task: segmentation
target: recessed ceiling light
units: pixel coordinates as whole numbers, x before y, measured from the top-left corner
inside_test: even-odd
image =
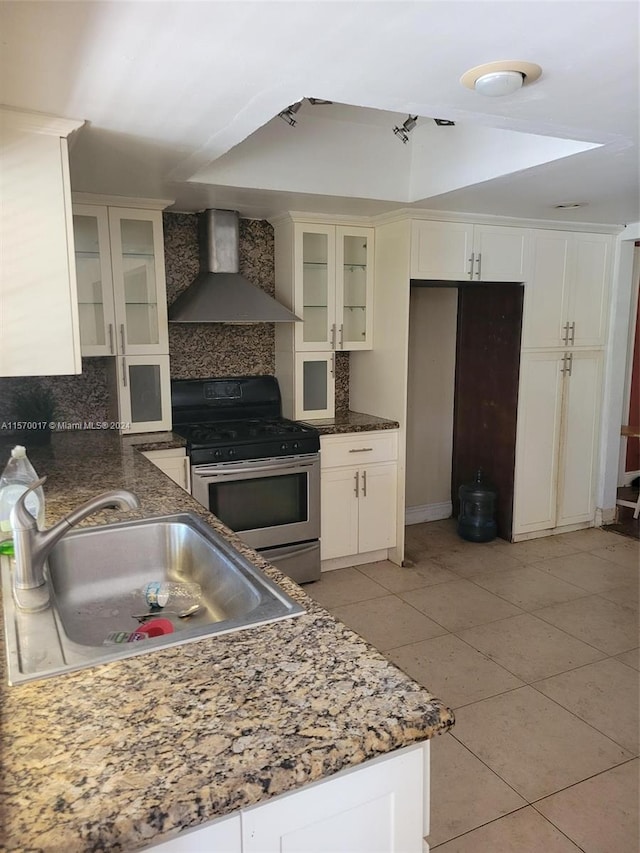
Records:
[[[586,205],[586,203],[581,203],[573,202],[571,203],[560,203],[553,206],[557,209],[574,209],[579,208]]]
[[[542,73],[541,67],[533,63],[516,60],[503,60],[484,64],[473,68],[468,71],[459,79],[464,86],[487,96],[493,97],[513,94],[522,87],[538,80]]]

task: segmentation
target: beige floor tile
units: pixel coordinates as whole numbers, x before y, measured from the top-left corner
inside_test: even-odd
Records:
[[[582,552],[574,555],[544,560],[533,565],[538,569],[594,593],[624,585],[634,583],[636,579],[634,570],[629,567],[620,565],[591,553]]]
[[[591,551],[598,548],[602,548],[612,544],[619,542],[619,535],[602,529],[593,527],[560,535],[556,537],[562,545],[567,545],[581,551]]]
[[[630,539],[624,539],[618,536],[615,542],[600,549],[596,549],[592,551],[595,555],[615,563],[635,570],[637,574],[640,570],[640,542]]]
[[[447,734],[433,739],[431,743],[431,831],[428,839],[433,847],[526,805],[525,801],[451,735]]]
[[[459,632],[460,638],[526,682],[535,681],[602,659],[605,654],[530,614],[523,614],[507,619]]]
[[[389,650],[387,656],[409,675],[422,684],[449,706],[454,708],[522,686],[523,682],[455,636],[450,634]]]
[[[587,853],[637,853],[639,845],[638,806],[639,797],[638,782],[640,771],[640,763],[636,760],[614,768],[557,793],[535,804],[535,808],[539,811],[570,837]]]
[[[522,567],[522,563],[513,556],[511,551],[506,549],[477,546],[477,542],[473,548],[446,553],[437,554],[434,558],[438,564],[464,578],[468,578],[484,572],[516,569]]]
[[[554,605],[535,611],[535,616],[548,622],[579,639],[610,655],[615,655],[637,647],[639,643],[639,617],[637,612],[614,603],[596,595]]]
[[[548,605],[574,599],[588,594],[585,590],[537,569],[533,566],[525,566],[515,570],[492,572],[484,572],[473,576],[473,582],[527,611],[541,608]]]
[[[602,597],[614,602],[622,606],[638,611],[640,608],[640,591],[637,586],[632,584],[619,587],[597,593]]]
[[[571,555],[581,550],[570,542],[563,542],[563,537],[558,535],[538,538],[525,541],[513,544],[512,553],[521,563],[530,563],[553,558]]]
[[[437,847],[437,853],[580,853],[580,849],[530,806],[494,821],[471,832]]]
[[[322,573],[321,579],[314,583],[305,585],[305,592],[323,606],[329,608],[350,603],[388,595],[388,590],[375,582],[355,568],[346,568]]]
[[[332,608],[332,614],[342,621],[381,651],[444,634],[447,630],[395,596],[389,596]]]
[[[620,763],[631,757],[624,749],[533,688],[527,686],[463,707],[456,712],[455,737],[528,801],[539,799]]]
[[[429,559],[424,559],[411,568],[400,567],[388,561],[383,561],[359,566],[358,569],[373,580],[392,592],[397,593],[449,581],[458,580],[457,576]]]
[[[634,755],[638,755],[640,734],[639,706],[640,702],[640,673],[620,661],[610,658],[535,683],[531,685],[570,711],[620,745]]]
[[[508,617],[521,612],[518,608],[489,592],[466,580],[458,580],[400,594],[403,599],[450,631],[455,631]]]
[[[621,661],[626,664],[640,671],[640,648],[634,649],[616,656],[616,659]]]

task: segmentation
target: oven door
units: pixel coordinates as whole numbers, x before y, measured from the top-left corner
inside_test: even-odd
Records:
[[[319,453],[288,457],[192,466],[192,495],[197,500],[253,548],[260,549],[319,539],[320,530],[320,472]]]

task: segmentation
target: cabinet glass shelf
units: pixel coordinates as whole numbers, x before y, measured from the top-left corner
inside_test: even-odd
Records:
[[[318,262],[304,261],[303,264],[304,267],[318,268],[322,268],[326,269],[328,265],[327,266],[327,262]]]

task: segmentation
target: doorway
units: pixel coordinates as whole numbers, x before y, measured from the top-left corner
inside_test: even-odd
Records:
[[[458,516],[457,497],[459,486],[474,479],[478,468],[483,468],[487,481],[496,487],[498,494],[496,518],[499,537],[511,540],[513,504],[517,401],[524,286],[520,283],[477,283],[418,281],[412,280],[410,300],[406,502],[408,524]]]

